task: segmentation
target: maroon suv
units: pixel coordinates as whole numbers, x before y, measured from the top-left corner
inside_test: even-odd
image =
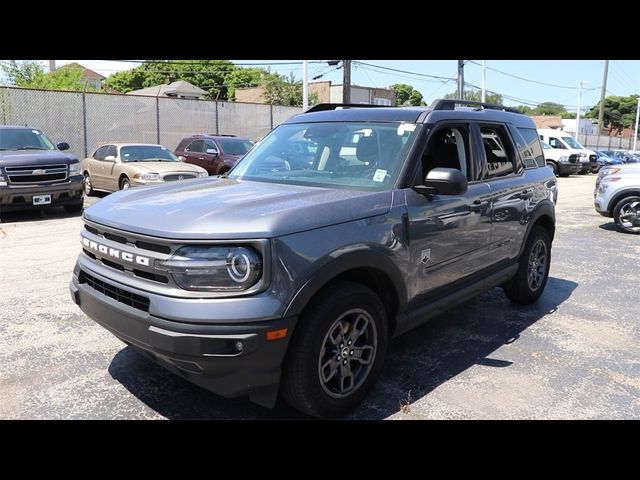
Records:
[[[198,134],[187,137],[180,142],[175,150],[175,155],[182,157],[186,163],[194,164],[205,168],[210,175],[218,175],[229,171],[236,163],[241,158],[254,146],[253,142],[248,139],[231,135]]]

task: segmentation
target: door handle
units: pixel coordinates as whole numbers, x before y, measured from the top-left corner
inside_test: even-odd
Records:
[[[526,189],[521,192],[520,197],[522,199],[528,199],[532,198],[534,189],[532,188],[528,189]]]
[[[206,158],[202,156],[200,156],[196,157],[200,160],[204,160]]]
[[[489,203],[488,201],[481,201],[477,200],[473,202],[468,206],[470,212],[479,212],[490,204]]]

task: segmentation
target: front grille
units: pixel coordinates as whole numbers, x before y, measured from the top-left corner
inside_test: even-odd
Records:
[[[590,155],[589,158],[590,162],[595,162],[597,161],[597,157],[594,153],[593,155]]]
[[[188,179],[196,178],[196,175],[190,174],[170,174],[163,177],[164,181],[172,181]]]
[[[53,164],[49,165],[41,165],[10,167],[5,167],[8,178],[11,183],[17,184],[47,183],[65,180],[67,178],[68,168],[66,164]]]
[[[569,162],[572,163],[577,163],[579,160],[579,155],[577,154],[573,154],[569,156]]]
[[[154,251],[161,253],[168,254],[172,252],[169,246],[163,245],[154,244],[142,241],[136,241],[135,244],[138,248]]]
[[[108,283],[102,281],[92,276],[81,270],[79,277],[79,283],[84,284],[103,294],[112,298],[119,302],[140,310],[148,313],[150,302],[148,298],[133,293],[114,286]]]
[[[91,233],[122,244],[131,244],[136,246],[139,248],[167,254],[171,253],[171,248],[166,245],[152,243],[148,242],[129,240],[123,236],[112,234],[102,229],[96,228],[85,223],[85,229]]]

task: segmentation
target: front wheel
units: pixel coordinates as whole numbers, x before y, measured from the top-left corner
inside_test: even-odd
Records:
[[[550,167],[553,172],[554,176],[558,176],[558,166],[554,163],[556,162],[548,161],[547,160],[546,164],[549,168]]]
[[[120,182],[120,189],[123,190],[129,189],[131,185],[130,186],[130,182],[128,178],[124,177]]]
[[[519,260],[519,267],[515,276],[503,286],[504,291],[506,295],[512,302],[520,304],[529,304],[535,302],[542,294],[546,285],[549,273],[551,253],[551,238],[549,232],[541,226],[536,225],[533,228],[526,243],[525,248]]]
[[[91,196],[94,192],[90,174],[87,171],[84,175],[84,185],[83,183],[84,192],[86,196]]]
[[[340,416],[355,408],[364,398],[379,376],[387,346],[387,323],[385,310],[378,296],[371,290],[357,283],[345,281],[337,281],[322,291],[307,308],[299,320],[283,369],[282,387],[281,392],[286,401],[295,408],[309,415],[322,418],[330,418]]]
[[[613,214],[614,219],[619,230],[626,233],[632,233],[636,234],[640,233],[640,197],[636,196],[631,196],[624,198],[615,206]]]

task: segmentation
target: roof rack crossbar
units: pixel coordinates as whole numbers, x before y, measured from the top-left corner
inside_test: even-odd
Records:
[[[338,108],[371,108],[390,107],[386,105],[359,104],[353,104],[331,103],[321,103],[311,107],[303,113],[308,113],[317,112],[321,111],[334,110]]]
[[[475,101],[454,99],[437,99],[431,106],[432,110],[454,110],[456,105],[465,106],[474,106],[484,108],[482,109],[500,110],[508,112],[521,114],[521,112],[515,108],[496,104]]]

